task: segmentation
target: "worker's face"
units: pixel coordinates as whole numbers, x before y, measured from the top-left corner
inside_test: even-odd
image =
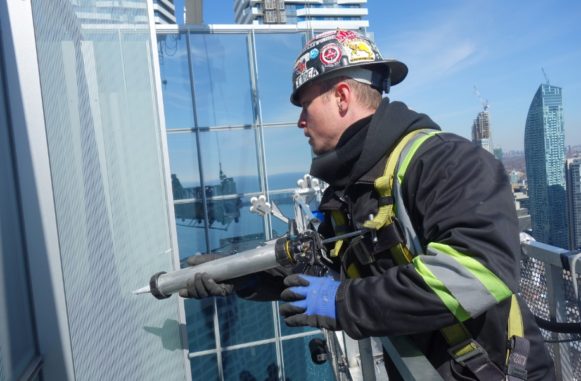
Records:
[[[299,103],[302,109],[297,125],[303,130],[304,134],[308,139],[314,153],[319,155],[334,149],[341,135],[340,122],[337,118],[338,114],[338,108],[335,99],[334,92],[334,88],[322,94],[320,87],[315,84],[302,91],[299,97]]]

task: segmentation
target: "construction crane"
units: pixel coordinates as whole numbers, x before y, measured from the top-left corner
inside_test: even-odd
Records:
[[[484,111],[488,111],[489,105],[488,100],[483,98],[480,93],[476,85],[474,85],[474,92],[475,94],[479,99],[481,103],[483,110]]]
[[[547,85],[551,85],[550,84],[549,78],[543,67],[541,67],[541,70],[545,79]]]

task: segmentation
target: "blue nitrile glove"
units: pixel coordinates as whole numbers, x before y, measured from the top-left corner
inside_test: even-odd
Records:
[[[300,274],[294,274],[288,276],[284,279],[284,283],[287,288],[281,293],[281,299],[289,303],[283,304],[279,307],[279,311],[288,326],[309,326],[334,330],[340,330],[336,315],[335,301],[336,295],[340,282],[328,277],[317,277]]]

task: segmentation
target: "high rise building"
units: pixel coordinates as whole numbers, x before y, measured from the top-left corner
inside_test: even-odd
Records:
[[[493,148],[491,136],[490,125],[490,116],[486,106],[484,111],[479,112],[476,118],[473,122],[472,131],[472,141],[478,145],[485,149],[491,153],[494,153]]]
[[[322,0],[318,1],[308,0],[235,0],[234,7],[235,19],[238,24],[296,24],[298,28],[319,29],[334,29],[338,27],[349,29],[363,29],[369,26],[369,21],[363,19],[368,13],[366,6],[367,0]]]
[[[531,103],[526,120],[525,133],[525,155],[533,235],[539,241],[564,248],[568,247],[567,227],[565,168],[564,124],[562,100],[562,88],[551,85],[548,82],[540,85]]]
[[[125,25],[146,24],[149,20],[147,16],[147,4],[141,0],[125,0],[117,2],[94,1],[76,2],[72,3],[77,18],[84,28],[101,27],[105,24]],[[156,24],[176,24],[175,9],[173,0],[153,0],[153,8],[154,20]]]
[[[175,24],[176,22],[175,9],[174,0],[153,0],[153,5],[154,19],[156,24]]]
[[[566,166],[566,181],[567,189],[569,236],[569,249],[577,249],[581,248],[581,158],[573,158],[571,159],[567,159]]]

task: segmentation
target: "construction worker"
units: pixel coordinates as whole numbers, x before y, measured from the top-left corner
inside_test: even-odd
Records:
[[[501,163],[488,152],[459,136],[443,132],[428,116],[414,112],[401,102],[392,102],[381,96],[407,76],[407,66],[398,61],[383,59],[373,42],[357,32],[338,30],[320,34],[307,43],[295,62],[291,102],[302,108],[298,124],[315,153],[310,174],[329,183],[318,210],[326,215],[318,230],[325,238],[360,230],[366,232],[354,238],[338,241],[327,248],[338,277],[320,277],[278,269],[226,283],[216,283],[205,274],[198,274],[180,294],[188,298],[225,295],[236,291],[240,296],[257,299],[281,299],[280,312],[289,326],[310,326],[345,332],[354,339],[376,336],[408,335],[446,380],[550,380],[555,379],[553,365],[532,315],[524,302],[515,296],[519,284],[520,252],[518,223],[509,182]],[[192,266],[213,259],[211,255],[192,257]],[[389,366],[390,379],[398,379],[397,373]]]

